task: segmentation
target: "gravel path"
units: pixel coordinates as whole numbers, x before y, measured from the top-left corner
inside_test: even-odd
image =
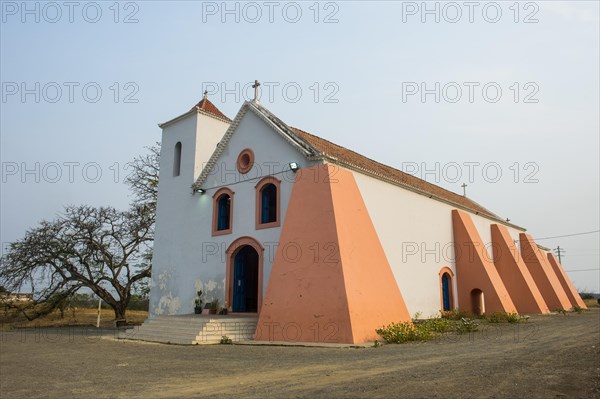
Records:
[[[181,346],[154,344],[115,340],[112,331],[104,330],[102,337],[93,329],[75,329],[15,330],[2,332],[0,338],[0,398],[139,398],[228,397],[284,398],[291,397],[325,398],[340,397],[363,398],[480,398],[600,398],[600,309],[594,308],[581,314],[534,316],[525,324],[482,324],[482,331],[470,335],[450,336],[436,341],[369,348],[317,348],[237,345]]]

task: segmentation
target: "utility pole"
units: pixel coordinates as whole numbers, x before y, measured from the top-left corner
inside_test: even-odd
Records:
[[[98,306],[97,317],[96,327],[98,328],[100,327],[101,311],[101,307],[102,299],[99,298]]]
[[[566,251],[559,246],[557,246],[554,250],[558,257],[560,263],[562,264],[562,254]]]

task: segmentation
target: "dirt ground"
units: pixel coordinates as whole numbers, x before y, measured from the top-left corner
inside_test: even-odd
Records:
[[[15,328],[34,328],[39,326],[43,327],[88,326],[96,326],[98,312],[97,309],[76,308],[65,310],[62,318],[58,310],[57,310],[44,317],[29,321],[18,312],[13,310],[0,309],[0,330]],[[144,320],[148,317],[148,311],[132,310],[128,310],[127,315],[128,323],[136,325],[142,324]],[[112,310],[108,309],[102,309],[101,314],[100,326],[104,328],[111,328],[114,324],[114,314]]]
[[[600,309],[594,308],[581,314],[534,316],[525,324],[482,324],[480,332],[461,336],[451,335],[435,341],[364,348],[324,348],[234,345],[178,346],[114,340],[114,331],[80,328],[34,329],[2,331],[0,338],[0,398],[143,398],[222,397],[286,398],[290,397],[329,398],[333,397],[370,398],[600,398]]]

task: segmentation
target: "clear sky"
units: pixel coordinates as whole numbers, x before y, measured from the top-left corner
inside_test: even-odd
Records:
[[[460,193],[465,182],[468,196],[540,239],[599,230],[599,3],[595,1],[481,2],[319,2],[251,2],[149,1],[127,2],[29,2],[1,1],[1,157],[2,163],[1,242],[6,243],[19,238],[40,220],[53,218],[65,203],[127,206],[129,199],[123,181],[126,162],[160,139],[158,124],[189,110],[208,89],[212,101],[231,118],[251,92],[242,90],[255,79],[264,82],[261,103],[288,123]],[[598,233],[538,241],[542,245],[567,249],[562,263],[578,289],[600,292],[600,254]]]

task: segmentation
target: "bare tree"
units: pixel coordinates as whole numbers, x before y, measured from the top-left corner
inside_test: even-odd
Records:
[[[149,147],[150,153],[136,158],[130,164],[131,172],[126,181],[133,191],[134,200],[129,210],[121,211],[111,207],[69,206],[54,221],[42,221],[38,226],[27,231],[23,238],[10,244],[0,263],[0,283],[9,291],[18,292],[24,287],[32,288],[34,295],[33,301],[24,304],[8,303],[4,305],[17,308],[30,320],[50,312],[83,287],[90,289],[113,308],[116,320],[125,320],[127,307],[136,288],[151,276],[151,258],[154,229],[160,146]]]
[[[154,146],[147,147],[148,153],[136,157],[132,162],[127,165],[129,170],[128,176],[126,177],[125,182],[131,188],[136,203],[150,206],[155,212],[156,206],[159,172],[159,161],[161,148],[158,142]]]
[[[0,280],[10,291],[18,291],[25,285],[32,286],[35,300],[22,308],[24,314],[31,319],[45,313],[58,305],[61,299],[72,295],[82,287],[89,288],[113,309],[117,320],[126,319],[126,310],[135,284],[150,276],[151,270],[148,254],[153,237],[154,214],[147,206],[123,212],[110,207],[69,206],[55,221],[44,221],[26,233],[24,238],[10,244],[0,268]]]

